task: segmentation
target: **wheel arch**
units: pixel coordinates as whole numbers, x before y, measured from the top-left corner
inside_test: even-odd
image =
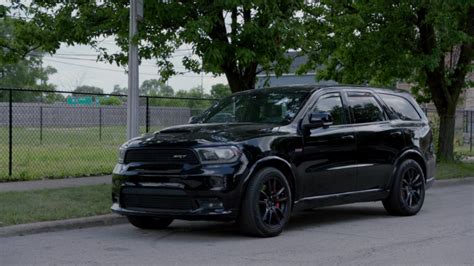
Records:
[[[408,159],[411,159],[417,162],[420,166],[423,172],[424,180],[425,184],[426,183],[427,177],[427,166],[424,158],[421,153],[417,150],[413,149],[410,149],[403,152],[394,163],[394,168],[390,182],[390,189],[392,186],[392,184],[399,167],[402,162]]]
[[[277,169],[283,173],[289,184],[291,192],[293,199],[293,203],[296,197],[297,190],[296,183],[296,176],[290,163],[280,157],[276,156],[269,156],[261,159],[254,163],[244,181],[244,186],[243,190],[246,191],[249,182],[252,176],[260,170],[266,167],[272,167]]]

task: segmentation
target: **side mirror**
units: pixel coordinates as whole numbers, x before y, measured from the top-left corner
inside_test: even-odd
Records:
[[[312,128],[317,128],[322,127],[326,128],[331,125],[333,124],[333,120],[331,114],[327,112],[314,112],[309,114],[309,126]]]
[[[319,128],[321,127],[326,128],[333,124],[333,122],[331,114],[327,112],[311,112],[308,117],[309,121],[308,122],[310,123],[301,123],[302,125],[303,134],[305,135],[309,135],[311,129]]]
[[[195,121],[197,117],[195,116],[191,116],[188,121],[188,124],[192,124],[194,121],[195,123]]]

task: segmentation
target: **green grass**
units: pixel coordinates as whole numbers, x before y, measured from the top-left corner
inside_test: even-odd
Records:
[[[458,163],[460,162],[453,163],[439,162],[441,163],[437,163],[437,167],[435,176],[437,180],[456,178],[469,177],[473,177],[474,175],[474,163]]]
[[[117,159],[118,148],[126,139],[126,132],[125,127],[112,126],[102,128],[101,134],[103,138],[99,139],[99,127],[63,128],[44,128],[42,134],[42,140],[40,140],[40,128],[31,128],[19,127],[13,128],[13,175],[8,177],[8,129],[4,127],[0,128],[0,182],[26,180],[34,180],[46,178],[56,178],[93,175],[110,173]],[[158,130],[158,128],[151,128],[151,131]]]
[[[110,213],[111,199],[111,186],[105,185],[84,186],[71,188],[51,189],[38,190],[22,192],[6,192],[0,193],[0,226],[4,226],[43,221],[49,221],[90,216]]]

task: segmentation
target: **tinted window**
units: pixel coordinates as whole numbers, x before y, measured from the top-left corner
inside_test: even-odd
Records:
[[[342,100],[339,93],[332,93],[321,96],[320,98],[319,98],[312,112],[326,112],[330,113],[333,119],[333,123],[337,125],[338,124],[342,124],[346,123],[345,117],[345,113],[343,107]]]
[[[375,98],[371,93],[359,92],[349,92],[348,97],[349,105],[351,109],[356,123],[362,123],[382,121],[384,120],[383,112],[380,106]]]
[[[280,92],[261,90],[256,90],[253,92],[234,95],[224,99],[203,113],[196,122],[207,123],[240,123],[244,122],[257,123],[265,123],[286,124],[291,122],[305,101],[308,94],[307,92]]]
[[[421,118],[420,116],[412,104],[406,99],[402,97],[393,95],[384,94],[380,94],[380,96],[389,108],[402,120],[412,121],[413,120],[420,120]]]

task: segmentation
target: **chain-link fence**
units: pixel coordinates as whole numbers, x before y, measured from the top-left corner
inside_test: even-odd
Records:
[[[464,156],[472,156],[474,151],[474,110],[457,110],[455,114],[455,132],[454,139],[455,155]],[[439,117],[435,108],[433,107],[429,108],[426,107],[422,109],[426,113],[431,125],[434,134],[435,142],[439,141],[438,140],[439,126]]]
[[[92,175],[110,173],[117,159],[117,152],[119,145],[126,141],[126,105],[127,97],[123,95],[80,93],[61,91],[49,91],[6,89],[0,89],[0,181]],[[210,99],[149,96],[140,96],[140,133],[152,132],[168,126],[187,123],[190,117],[198,114],[209,107],[216,100]]]

